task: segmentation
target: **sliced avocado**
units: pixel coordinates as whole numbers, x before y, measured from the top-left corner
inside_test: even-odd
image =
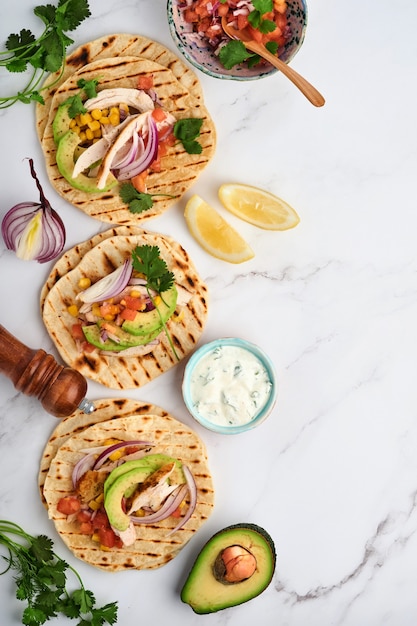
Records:
[[[150,475],[164,465],[174,462],[178,470],[181,470],[181,476],[176,475],[180,483],[184,482],[185,480],[181,469],[182,465],[180,461],[174,458],[161,454],[149,454],[140,459],[127,461],[118,466],[111,471],[104,484],[104,491],[105,497],[109,488],[114,482],[117,479],[124,474],[132,470],[137,469],[142,470]]]
[[[177,290],[174,284],[170,289],[160,295],[161,300],[158,304],[155,309],[146,312],[138,311],[133,321],[126,320],[122,325],[123,330],[134,335],[139,335],[148,334],[161,327],[171,316],[175,310],[177,299]]]
[[[119,329],[115,330],[115,334],[120,338],[120,342],[113,341],[112,339],[102,340],[99,325],[88,325],[82,327],[83,332],[85,337],[88,342],[102,350],[115,352],[119,352],[129,348],[147,344],[154,339],[161,332],[160,328],[156,329],[152,334],[136,336]]]
[[[127,472],[122,474],[118,477],[108,486],[104,500],[104,506],[110,523],[116,530],[123,531],[129,527],[130,523],[130,517],[123,511],[122,504],[123,498],[126,492],[130,493],[131,488],[139,483],[143,482],[147,477],[153,473],[153,469],[148,467],[137,467]],[[111,473],[106,481],[110,479]]]
[[[69,105],[64,103],[59,106],[55,115],[52,126],[54,139],[55,143],[58,144],[60,140],[66,132],[70,129],[70,125],[71,119],[69,115]]]
[[[199,553],[184,585],[181,592],[181,600],[190,605],[194,612],[198,614],[205,614],[214,612],[244,603],[256,597],[266,589],[272,580],[275,569],[276,555],[274,543],[267,531],[257,525],[248,523],[241,523],[224,528],[211,537]],[[229,583],[225,578],[227,574],[227,566],[223,560],[224,551],[228,548],[237,546],[243,548],[243,553],[252,555],[256,561],[256,569],[249,577]]]
[[[94,178],[90,178],[84,174],[80,174],[73,179],[72,174],[74,167],[74,153],[80,142],[79,136],[70,129],[61,137],[57,146],[56,155],[57,166],[62,176],[75,188],[90,193],[101,193],[109,191],[118,184],[117,179],[110,173],[107,179],[104,189],[97,189]]]

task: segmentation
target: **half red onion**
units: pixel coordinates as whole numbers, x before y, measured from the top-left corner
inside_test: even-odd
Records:
[[[31,174],[35,180],[40,196],[40,203],[28,202],[20,203],[11,208],[3,218],[1,226],[2,235],[7,248],[14,251],[18,257],[24,260],[37,260],[40,264],[54,259],[63,249],[66,238],[66,234],[64,224],[45,196],[34,169],[33,160],[29,159]]]

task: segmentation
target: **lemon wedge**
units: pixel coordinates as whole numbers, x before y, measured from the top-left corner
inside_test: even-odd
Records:
[[[248,244],[234,228],[224,220],[222,216],[198,195],[193,195],[187,202],[184,213],[185,220],[192,235],[195,239],[208,253],[217,258],[232,263],[240,263],[248,260],[254,257],[254,252]]]
[[[293,228],[299,223],[300,219],[295,210],[283,200],[268,192],[252,186],[244,184],[232,183],[234,184],[223,184],[219,189],[218,194],[222,203],[227,210],[236,216],[258,227],[269,230],[287,230]]]

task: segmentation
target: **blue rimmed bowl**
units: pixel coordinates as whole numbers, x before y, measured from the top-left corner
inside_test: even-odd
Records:
[[[182,387],[183,399],[188,410],[195,420],[207,429],[222,434],[239,434],[255,428],[264,422],[275,406],[277,395],[277,380],[274,366],[269,356],[258,346],[244,339],[238,338],[220,338],[204,345],[195,351],[188,361],[184,371]]]
[[[215,53],[206,40],[201,37],[190,36],[189,26],[184,19],[184,13],[181,7],[185,4],[180,0],[168,0],[167,9],[169,28],[174,42],[181,53],[193,66],[208,75],[215,78],[242,81],[254,80],[275,74],[278,70],[269,64],[263,64],[250,68],[244,64],[236,66],[229,70],[223,67]],[[284,62],[289,63],[295,56],[300,49],[303,43],[307,26],[307,6],[305,0],[286,0],[288,5],[287,16],[288,22],[292,35],[285,45],[280,57]]]

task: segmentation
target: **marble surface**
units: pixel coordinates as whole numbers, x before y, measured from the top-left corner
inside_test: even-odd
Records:
[[[197,431],[206,443],[216,487],[216,505],[212,517],[175,560],[158,571],[106,574],[73,559],[57,537],[37,494],[36,480],[41,451],[57,420],[43,411],[38,401],[18,393],[6,377],[0,377],[0,517],[13,520],[33,533],[45,533],[55,539],[57,551],[77,567],[99,603],[119,600],[119,625],[130,626],[137,622],[221,626],[414,626],[417,620],[417,300],[416,205],[417,5],[414,0],[346,3],[324,0],[309,3],[309,22],[304,46],[292,64],[324,93],[327,105],[317,110],[280,74],[255,83],[223,82],[200,74],[206,102],[218,129],[217,154],[192,189],[222,212],[216,191],[223,182],[248,182],[280,195],[296,208],[302,220],[295,229],[282,233],[265,232],[226,216],[255,249],[255,259],[236,267],[209,257],[192,239],[183,220],[184,199],[164,215],[148,222],[147,228],[174,236],[191,254],[210,291],[210,314],[202,341],[229,335],[245,337],[266,349],[274,361],[280,382],[278,402],[273,414],[258,430],[232,438],[199,429],[187,412],[180,393],[183,364],[139,390],[119,394],[89,382],[89,398],[124,396],[157,403]],[[228,524],[245,521],[257,523],[269,530],[277,546],[277,568],[272,584],[259,598],[241,606],[207,616],[197,616],[179,598],[179,591],[196,553],[211,534]],[[24,159],[33,157],[48,198],[67,224],[67,248],[104,228],[60,199],[48,184],[35,132],[33,107],[19,104],[0,114],[2,140],[0,153],[1,215],[18,202],[38,197]],[[19,260],[0,243],[1,323],[27,345],[55,353],[37,311],[39,292],[51,266]],[[92,16],[73,33],[77,44],[111,32],[136,32],[155,39],[174,50],[167,23],[164,0],[90,0]],[[20,0],[1,12],[0,40],[23,27],[38,27],[29,0]],[[15,598],[11,575],[0,577],[1,622],[8,626],[19,625],[22,606]],[[1,71],[0,93],[9,93],[18,80]]]

